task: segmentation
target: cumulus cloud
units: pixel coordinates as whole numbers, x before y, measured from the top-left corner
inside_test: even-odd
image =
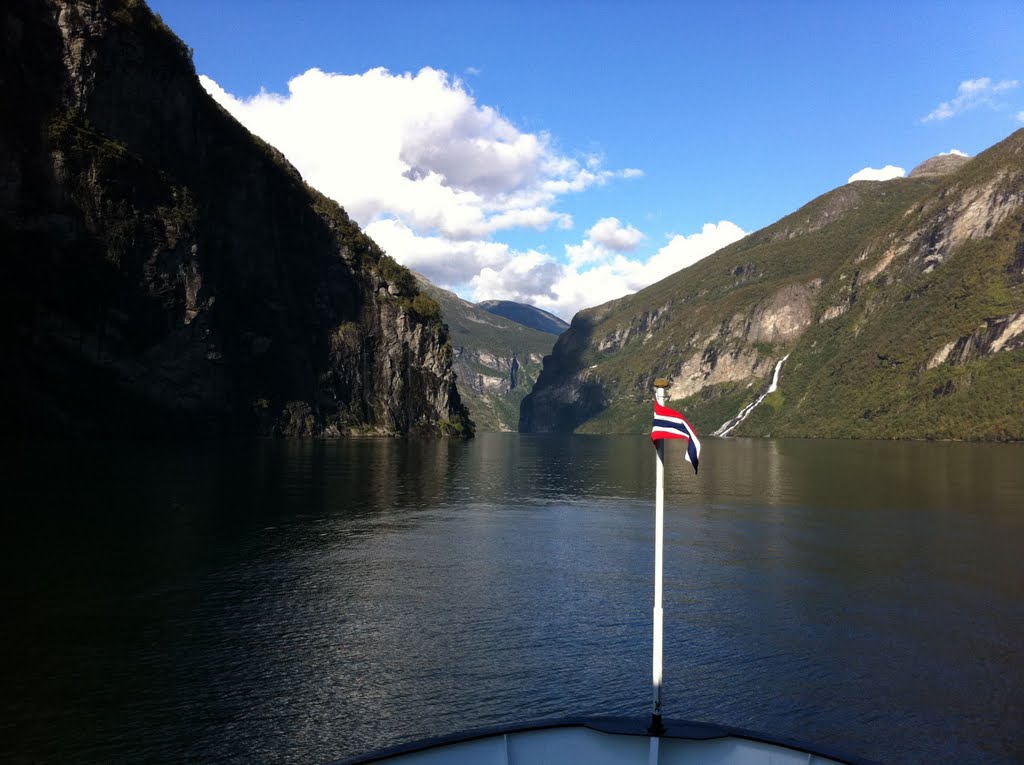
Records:
[[[722,248],[746,236],[746,232],[737,225],[729,221],[724,220],[717,223],[705,223],[700,232],[687,235],[673,235],[668,243],[657,252],[645,265],[643,279],[648,284],[657,281],[675,272],[691,265]]]
[[[938,156],[947,156],[952,155],[964,157],[969,157],[970,155],[960,150],[954,148],[948,151],[940,152]]]
[[[550,310],[563,304],[555,287],[564,279],[565,267],[546,254],[533,251],[520,253],[499,265],[483,268],[472,280],[474,299],[478,301],[488,299],[503,299],[526,303]],[[572,314],[564,310],[551,311],[566,318],[571,318]]]
[[[552,208],[560,196],[603,184],[614,178],[632,176],[635,171],[609,171],[598,162],[582,161],[559,154],[547,133],[522,132],[492,107],[478,104],[459,80],[431,67],[398,76],[380,67],[361,74],[337,74],[311,69],[289,81],[287,94],[261,93],[248,99],[235,97],[206,75],[199,78],[212,97],[253,132],[282,151],[312,185],[341,203],[363,228],[382,219],[397,218],[419,234],[471,241],[513,228],[572,227],[572,217]]]
[[[923,118],[921,122],[943,121],[984,104],[992,106],[996,105],[996,96],[1019,86],[1018,80],[1002,80],[995,83],[989,76],[976,79],[960,82],[956,95],[952,100],[940,103],[935,109]]]
[[[434,282],[476,300],[507,299],[533,304],[569,319],[576,311],[629,294],[689,265],[745,235],[743,229],[727,221],[706,224],[698,233],[673,236],[653,254],[638,254],[647,236],[633,225],[611,216],[598,218],[582,237],[554,255],[542,249],[514,249],[498,235],[515,229],[569,230],[574,218],[556,207],[561,198],[620,179],[642,177],[641,169],[607,170],[602,156],[560,152],[548,133],[522,131],[492,107],[477,103],[460,81],[437,69],[425,68],[416,73],[394,74],[381,67],[361,74],[331,74],[313,68],[289,81],[287,94],[262,92],[249,98],[236,97],[207,76],[199,78],[211,96],[250,130],[283,152],[310,184],[342,204],[352,216],[389,254]]]
[[[1024,123],[1024,111],[1021,111],[1016,114],[1016,120],[1021,123]]]
[[[646,259],[628,257],[607,247],[593,238],[593,230],[612,226],[592,227],[583,242],[564,246],[569,263],[563,264],[548,255],[532,251],[527,253],[509,253],[510,258],[502,263],[484,267],[472,281],[474,300],[503,299],[529,303],[569,320],[580,309],[597,305],[624,296],[671,275],[745,236],[746,232],[732,222],[705,223],[701,231],[688,235],[675,235],[655,253]]]
[[[617,252],[626,252],[633,251],[644,237],[642,232],[630,225],[623,227],[620,221],[614,217],[606,217],[598,221],[587,233],[588,240]]]
[[[606,247],[589,239],[577,244],[565,244],[565,252],[570,265],[574,268],[579,268],[591,264],[604,262],[614,257],[614,252]]]
[[[858,171],[849,177],[848,183],[859,181],[884,181],[905,176],[906,172],[904,168],[891,165],[887,165],[882,168],[876,168],[866,167]]]
[[[396,219],[382,219],[369,224],[365,229],[366,233],[387,252],[392,253],[405,265],[422,274],[433,283],[449,287],[458,287],[464,285],[483,268],[497,266],[509,260],[513,255],[507,244],[486,240],[459,240],[437,235],[418,234],[404,223]]]

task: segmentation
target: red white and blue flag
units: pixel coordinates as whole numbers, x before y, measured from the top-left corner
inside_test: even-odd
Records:
[[[656,442],[662,439],[687,439],[687,450],[684,458],[692,464],[696,474],[699,464],[700,442],[694,430],[682,414],[662,405],[654,401],[654,417],[651,435],[652,441]]]

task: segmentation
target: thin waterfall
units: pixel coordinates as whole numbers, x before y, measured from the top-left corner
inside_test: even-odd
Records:
[[[725,423],[711,435],[718,436],[725,436],[741,423],[766,396],[777,390],[781,370],[783,363],[788,359],[789,353],[777,362],[771,383],[767,390],[754,401],[741,410],[738,415]]]

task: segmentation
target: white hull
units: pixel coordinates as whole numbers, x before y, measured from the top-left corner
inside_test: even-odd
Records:
[[[573,763],[592,765],[631,764],[658,765],[854,765],[854,761],[817,753],[795,745],[770,742],[754,734],[698,724],[666,721],[667,733],[659,738],[648,735],[643,722],[635,720],[594,720],[544,722],[528,727],[483,731],[412,744],[344,761],[341,765],[382,762],[397,765],[566,765]]]

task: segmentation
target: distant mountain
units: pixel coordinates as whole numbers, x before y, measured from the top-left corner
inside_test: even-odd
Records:
[[[478,431],[514,431],[518,428],[520,402],[528,394],[540,373],[543,357],[549,353],[556,339],[554,335],[535,330],[499,315],[490,313],[417,275],[419,288],[440,304],[441,315],[448,328],[450,341],[454,351],[453,362],[460,398],[466,405]]]
[[[559,335],[568,328],[569,324],[557,316],[536,307],[512,301],[493,300],[478,302],[479,307],[488,312],[511,320],[515,322],[539,331],[555,335]]]
[[[471,426],[455,385],[449,348],[436,302],[418,292],[412,274],[383,253],[336,204],[308,186],[282,155],[236,122],[202,89],[189,50],[144,3],[135,1],[13,0],[0,6],[0,196],[0,282],[3,309],[4,432],[8,437],[43,434],[194,436],[224,434],[336,437],[351,434],[470,434]]]
[[[767,391],[777,365],[785,358],[778,385],[731,434],[773,436],[1024,440],[1024,160],[1024,129],[972,159],[943,157],[908,178],[849,184],[821,196],[794,213],[640,292],[578,313],[555,346],[532,393],[522,402],[521,431],[642,432],[649,428],[653,379],[671,377],[670,398],[703,433],[712,433]]]

